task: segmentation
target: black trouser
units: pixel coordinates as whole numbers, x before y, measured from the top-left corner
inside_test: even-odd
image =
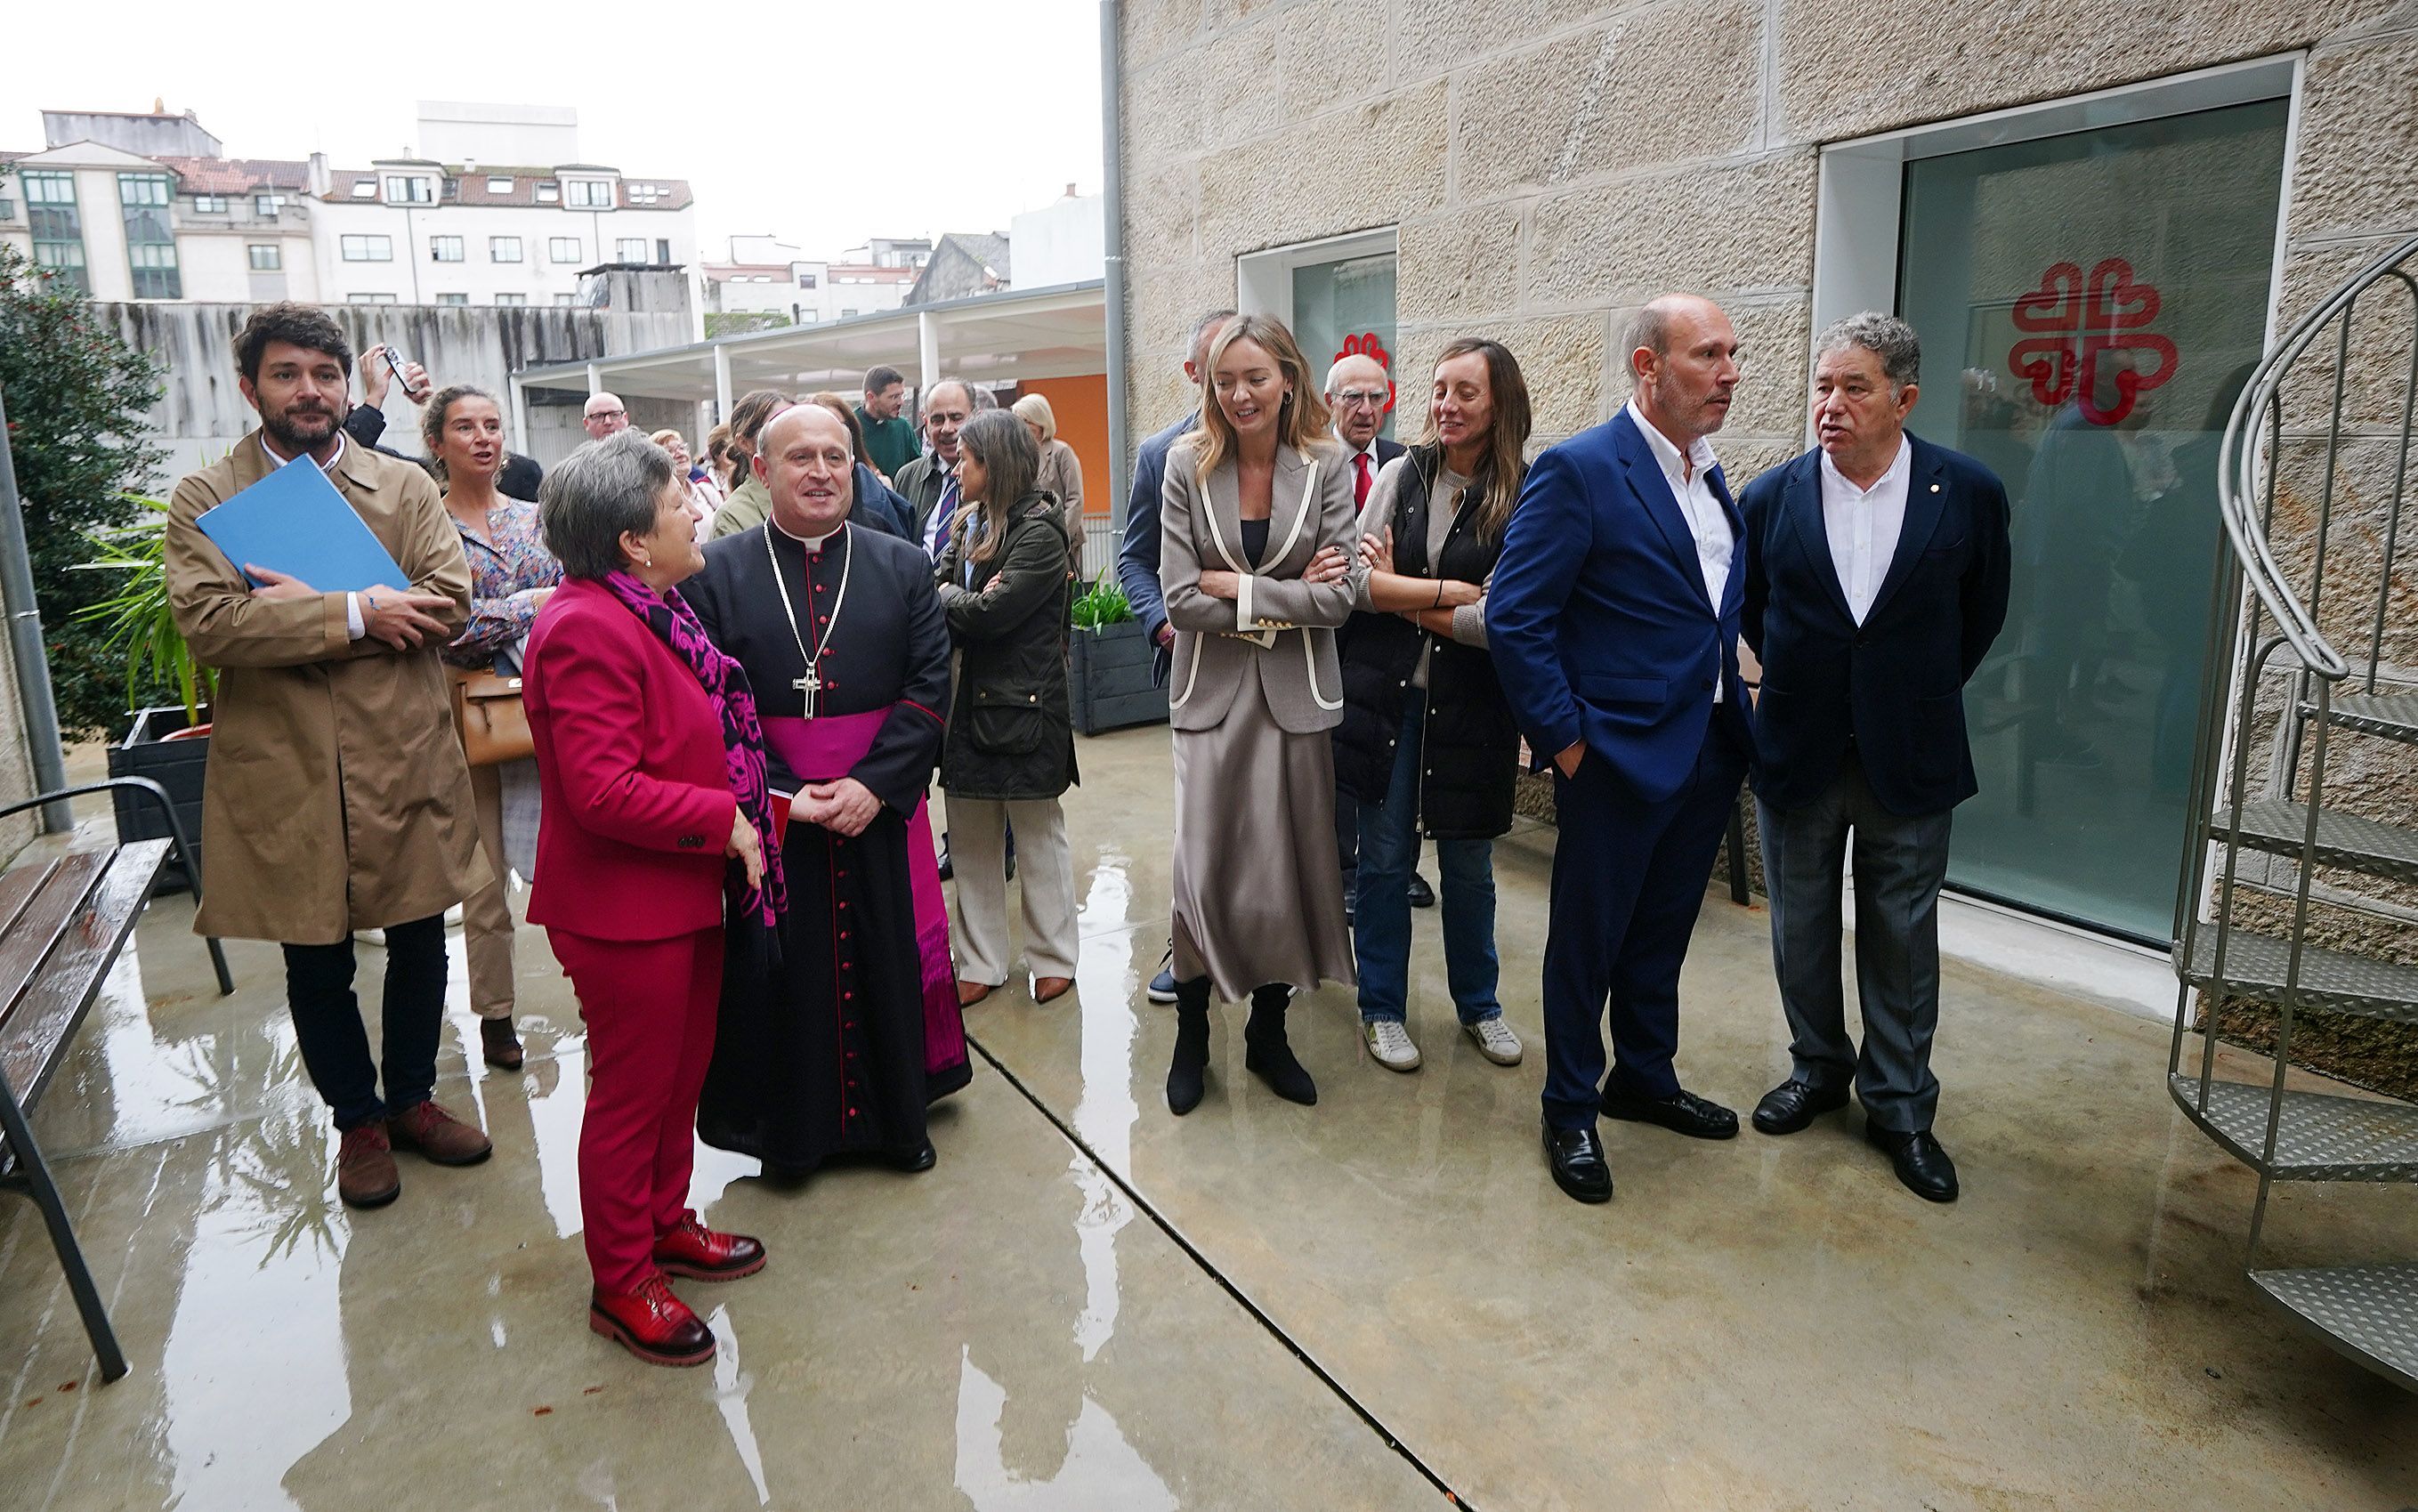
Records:
[[[387,964],[382,1000],[382,1069],[386,1098],[379,1098],[380,1067],[374,1064],[354,984],[355,943],[349,937],[333,944],[283,945],[289,1006],[302,1060],[316,1091],[331,1108],[338,1130],[344,1133],[429,1099],[432,1090],[448,975],[442,914],[385,927]]]

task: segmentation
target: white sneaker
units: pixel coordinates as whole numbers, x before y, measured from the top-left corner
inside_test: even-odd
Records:
[[[1523,1058],[1523,1048],[1521,1039],[1500,1016],[1463,1025],[1463,1029],[1483,1055],[1495,1063],[1507,1066],[1519,1064]]]
[[[1364,1020],[1362,1027],[1364,1042],[1374,1059],[1388,1069],[1405,1073],[1416,1070],[1421,1063],[1421,1055],[1403,1024],[1393,1020]]]

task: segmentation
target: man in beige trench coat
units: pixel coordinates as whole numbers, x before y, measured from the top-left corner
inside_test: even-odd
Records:
[[[467,621],[471,583],[464,553],[429,477],[418,467],[348,441],[343,431],[352,352],[335,322],[311,306],[277,303],[255,311],[237,343],[241,390],[262,420],[226,457],[177,484],[166,530],[166,581],[175,619],[197,660],[220,670],[202,818],[207,899],[194,926],[205,935],[273,940],[283,945],[289,1005],[304,1066],[339,1128],[338,1193],[354,1207],[379,1207],[399,1193],[394,1145],[443,1165],[467,1165],[487,1158],[488,1139],[431,1101],[447,971],[443,914],[484,876],[469,782],[436,652]],[[287,463],[319,466],[410,579],[353,593],[317,592],[305,583],[251,565],[254,588],[195,525],[197,516]],[[353,983],[353,930],[386,930],[381,1095]]]

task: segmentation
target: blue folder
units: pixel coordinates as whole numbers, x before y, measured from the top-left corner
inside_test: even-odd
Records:
[[[248,563],[290,575],[320,592],[352,592],[381,585],[402,588],[411,586],[407,576],[318,466],[299,457],[198,516],[195,523],[240,572]]]

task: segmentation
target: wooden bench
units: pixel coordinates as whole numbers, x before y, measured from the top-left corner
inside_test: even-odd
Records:
[[[25,1192],[40,1209],[106,1382],[123,1377],[129,1369],[71,1227],[66,1208],[27,1123],[139,917],[171,850],[193,873],[180,823],[163,788],[143,778],[117,778],[49,793],[0,809],[0,817],[79,794],[128,787],[145,793],[166,813],[171,838],[38,856],[0,875],[0,1186]],[[219,943],[207,941],[222,996],[234,987]]]

